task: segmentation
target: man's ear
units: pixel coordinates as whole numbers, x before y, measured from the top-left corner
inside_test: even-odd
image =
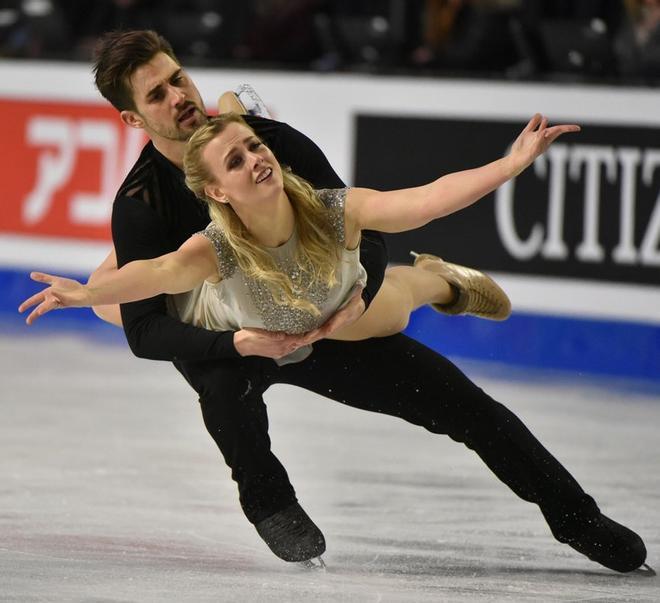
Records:
[[[130,127],[138,129],[144,129],[144,122],[140,115],[134,111],[129,110],[125,110],[120,112],[120,116],[123,122]]]

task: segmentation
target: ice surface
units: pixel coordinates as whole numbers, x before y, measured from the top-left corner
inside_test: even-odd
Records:
[[[326,534],[328,572],[305,570],[275,559],[242,515],[230,474],[203,425],[194,393],[170,364],[137,360],[125,348],[72,337],[0,338],[0,601],[178,602],[237,601],[313,602],[318,601],[660,601],[660,579],[637,575],[619,575],[594,564],[552,538],[538,510],[514,497],[466,447],[397,420],[352,409],[297,389],[277,385],[267,395],[274,450],[288,470],[302,504]],[[468,371],[488,391],[519,414],[547,447],[567,466],[607,514],[637,530],[646,540],[650,565],[660,566],[660,396],[583,378],[561,379],[549,374],[508,381],[473,364]]]

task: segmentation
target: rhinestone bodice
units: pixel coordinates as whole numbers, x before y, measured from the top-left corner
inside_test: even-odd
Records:
[[[181,320],[212,330],[237,330],[248,327],[298,334],[308,332],[324,323],[350,295],[356,284],[366,283],[366,273],[359,261],[359,247],[353,250],[345,250],[344,206],[347,189],[326,189],[316,192],[327,208],[338,243],[342,250],[336,272],[337,282],[330,288],[325,283],[313,282],[309,271],[301,270],[294,257],[298,241],[296,230],[287,242],[276,248],[267,248],[280,270],[291,278],[296,292],[320,309],[320,316],[291,306],[276,303],[266,285],[254,278],[248,277],[242,272],[232,250],[222,232],[215,223],[211,223],[201,234],[212,242],[217,254],[219,275],[222,280],[217,284],[206,282],[184,303],[176,303]],[[312,351],[310,345],[281,360],[280,364],[302,360]]]

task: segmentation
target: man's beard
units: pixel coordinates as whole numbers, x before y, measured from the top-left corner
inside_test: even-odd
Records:
[[[155,126],[151,123],[143,116],[145,123],[152,131],[155,134],[162,138],[173,141],[182,142],[187,142],[195,131],[202,125],[208,121],[206,114],[195,105],[195,113],[201,116],[202,120],[196,120],[196,122],[189,126],[181,126],[177,121],[172,125],[166,127],[162,126]]]

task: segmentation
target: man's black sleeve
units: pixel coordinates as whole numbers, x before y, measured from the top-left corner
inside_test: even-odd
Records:
[[[243,117],[261,138],[266,142],[281,164],[289,166],[296,175],[300,176],[312,184],[315,189],[330,188],[342,188],[346,186],[334,170],[320,148],[309,137],[285,123],[247,115]]]
[[[240,358],[233,344],[233,332],[215,332],[192,326],[168,315],[165,294],[145,300],[121,305],[121,316],[127,340],[132,352],[138,357],[156,360],[171,360],[194,361],[208,359]],[[151,207],[142,201],[126,197],[118,197],[113,205],[112,232],[119,267],[133,260],[154,258],[173,251],[178,247],[172,241],[161,219]]]

